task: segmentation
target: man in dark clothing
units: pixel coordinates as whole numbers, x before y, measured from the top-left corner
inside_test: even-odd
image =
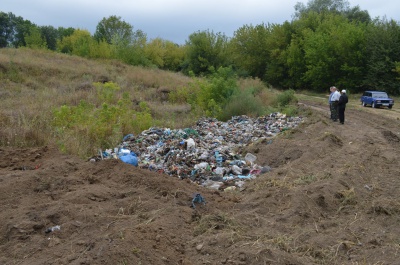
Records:
[[[346,104],[348,103],[348,98],[346,94],[346,90],[341,90],[342,93],[339,99],[338,104],[338,112],[339,120],[341,124],[344,124],[345,117],[344,113],[345,113]]]
[[[331,99],[334,92],[333,89],[333,87],[330,87],[330,93],[328,101],[330,109],[330,119],[333,120],[334,115],[333,104],[332,99]]]

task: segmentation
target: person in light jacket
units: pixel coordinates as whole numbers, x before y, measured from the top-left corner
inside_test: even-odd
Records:
[[[338,102],[340,97],[340,93],[338,92],[336,87],[332,86],[334,87],[331,87],[332,92],[329,99],[330,105],[331,115],[331,119],[336,122],[338,118]]]

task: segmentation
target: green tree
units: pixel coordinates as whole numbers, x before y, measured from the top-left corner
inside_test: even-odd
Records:
[[[9,46],[14,47],[20,47],[26,45],[24,37],[29,33],[31,28],[36,26],[28,20],[25,20],[21,17],[15,16],[12,12],[8,13],[0,12],[0,47],[5,47]]]
[[[130,42],[132,38],[133,34],[133,27],[128,23],[124,21],[119,17],[114,15],[107,18],[104,18],[98,23],[94,37],[97,41],[105,40],[107,43],[112,44],[112,41],[117,38],[119,40],[121,39]]]
[[[151,63],[161,69],[164,65],[164,59],[166,51],[165,48],[165,43],[161,38],[157,38],[152,40],[144,47],[145,56]]]
[[[33,26],[30,30],[30,32],[26,34],[24,38],[26,43],[26,47],[34,49],[46,49],[47,47],[46,39],[42,37],[42,36],[41,32],[39,28],[35,26]]]
[[[305,61],[307,70],[303,78],[310,83],[313,89],[323,91],[329,86],[335,84],[343,87],[355,87],[360,86],[364,73],[364,66],[365,50],[364,39],[365,27],[356,23],[350,23],[344,16],[332,14],[327,15],[315,32],[308,31],[304,40]]]
[[[270,61],[270,53],[268,45],[268,39],[271,34],[271,25],[260,24],[256,26],[248,25],[243,26],[233,33],[234,35],[230,42],[231,54],[234,64],[238,69],[240,73],[244,73],[253,77],[257,77],[263,80],[266,72],[268,62]]]
[[[64,36],[69,36],[73,33],[74,29],[72,28],[64,28],[60,27],[56,29],[52,26],[37,26],[30,21],[16,16],[12,13],[5,13],[0,11],[0,47],[5,47],[9,46],[16,47],[28,46],[24,37],[29,36],[30,40],[30,45],[32,45],[32,41],[35,42],[33,39],[38,37],[36,36],[37,32],[31,32],[32,28],[38,28],[40,32],[41,38],[45,39],[48,49],[52,50],[56,50],[57,46],[57,41],[61,40]],[[36,42],[39,40],[38,38]]]
[[[306,6],[303,2],[298,2],[295,6],[295,11],[294,18],[300,18],[301,16],[310,12],[314,12],[319,14],[326,13],[330,13],[341,14],[348,18],[351,21],[355,21],[367,23],[371,22],[370,16],[367,10],[361,10],[359,6],[350,7],[349,1],[345,0],[310,0]]]
[[[12,46],[17,47],[27,46],[26,45],[25,37],[28,33],[29,34],[31,28],[36,26],[35,24],[28,20],[24,20],[22,17],[18,17],[16,18],[15,29],[15,33],[13,41]]]
[[[228,38],[224,34],[211,32],[207,30],[208,31],[199,31],[190,35],[188,41],[186,41],[186,56],[183,70],[187,73],[192,72],[197,75],[204,74],[208,74],[212,73],[213,69],[217,69],[222,66],[227,66],[228,64],[227,48],[228,42]]]
[[[310,12],[302,14],[300,18],[291,22],[290,25],[286,25],[287,30],[284,31],[290,31],[290,41],[286,49],[286,52],[281,55],[286,57],[286,63],[288,71],[288,80],[281,80],[281,85],[285,88],[291,88],[296,89],[309,88],[310,84],[303,78],[307,70],[306,66],[304,44],[309,35],[316,31],[320,25],[324,15],[318,13],[314,11],[310,11]]]
[[[367,72],[364,85],[365,87],[373,89],[382,89],[392,94],[400,94],[400,87],[396,70],[397,62],[400,62],[400,26],[396,21],[383,19],[384,20],[377,20],[369,24],[366,38],[367,40],[366,46],[367,54],[366,56],[367,60]]]
[[[309,0],[306,6],[303,2],[297,2],[295,6],[295,12],[294,16],[295,18],[299,18],[304,14],[311,12],[315,12],[320,14],[328,12],[332,13],[342,13],[346,12],[350,9],[350,5],[348,1],[346,0]]]
[[[182,64],[184,60],[185,52],[184,48],[170,41],[164,40],[160,38],[156,38],[147,43],[144,48],[145,55],[148,60],[154,65],[161,69],[169,70],[174,71],[179,71]]]
[[[147,41],[147,37],[145,33],[140,30],[136,30],[133,34],[131,41],[129,41],[117,35],[114,35],[112,42],[113,53],[115,58],[124,62],[131,65],[139,65],[146,66],[150,65],[150,61],[146,57],[145,52],[145,48]]]
[[[14,25],[14,24],[11,18],[9,17],[13,16],[12,13],[8,13],[0,12],[0,48],[5,47],[7,47],[11,42],[13,37]]]
[[[58,27],[57,30],[58,32],[57,37],[58,35],[58,40],[60,41],[65,37],[71,36],[74,33],[75,29],[71,27],[67,28],[62,27]]]
[[[179,71],[182,69],[182,65],[184,61],[186,50],[186,46],[181,46],[177,44],[170,41],[165,41],[164,46],[165,51],[164,58],[164,65],[162,69],[173,71]]]
[[[97,42],[91,35],[87,30],[83,30],[77,29],[69,36],[64,37],[57,42],[57,50],[61,52],[71,54],[88,58],[96,58],[107,59],[116,58],[114,53],[111,45],[104,41]]]
[[[42,38],[44,38],[46,42],[47,46],[48,49],[52,50],[56,50],[57,46],[57,41],[59,38],[59,33],[57,29],[52,26],[39,26],[39,28]]]
[[[400,62],[395,62],[395,67],[394,71],[396,74],[396,79],[399,80],[400,80]]]
[[[272,25],[271,32],[270,36],[267,39],[267,45],[269,52],[269,57],[270,59],[267,65],[265,76],[266,81],[270,84],[276,87],[293,87],[290,81],[289,74],[288,60],[288,56],[287,47],[291,44],[292,36],[294,32],[291,23],[286,22],[281,25]]]
[[[90,57],[90,50],[94,45],[95,40],[92,37],[89,31],[86,30],[76,29],[73,34],[67,37],[65,37],[57,44],[58,48],[57,49],[62,52],[65,53],[76,55],[84,57]]]
[[[304,41],[302,36],[294,34],[289,45],[286,50],[286,61],[288,69],[288,73],[289,77],[284,87],[288,88],[299,89],[308,87],[308,83],[303,80],[303,77],[307,69],[306,68],[304,52],[303,45]]]
[[[361,10],[359,6],[356,6],[351,8],[344,13],[345,15],[349,20],[350,21],[354,21],[364,23],[369,23],[371,22],[371,18],[367,10]]]

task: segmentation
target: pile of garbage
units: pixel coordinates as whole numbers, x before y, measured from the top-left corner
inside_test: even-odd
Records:
[[[196,125],[190,128],[181,129],[159,128],[151,128],[136,136],[132,134],[126,135],[119,146],[100,153],[101,159],[115,158],[138,167],[184,179],[188,179],[200,185],[215,189],[225,189],[229,190],[243,187],[245,180],[256,178],[260,174],[268,172],[272,169],[267,165],[259,165],[255,163],[257,157],[249,152],[243,157],[237,152],[240,148],[259,141],[265,141],[270,145],[273,141],[273,137],[285,130],[291,129],[299,125],[302,121],[302,117],[291,117],[278,113],[274,113],[267,116],[259,117],[254,119],[247,116],[235,116],[225,123],[213,118],[203,118],[197,121]],[[93,162],[100,157],[92,158]]]

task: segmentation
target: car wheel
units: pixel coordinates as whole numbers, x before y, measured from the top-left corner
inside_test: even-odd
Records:
[[[366,103],[364,102],[362,102],[362,106],[365,107],[366,107]]]
[[[375,102],[372,102],[372,106],[371,104],[372,108],[376,108]]]
[[[389,105],[388,108],[391,109],[392,109],[392,105]]]

